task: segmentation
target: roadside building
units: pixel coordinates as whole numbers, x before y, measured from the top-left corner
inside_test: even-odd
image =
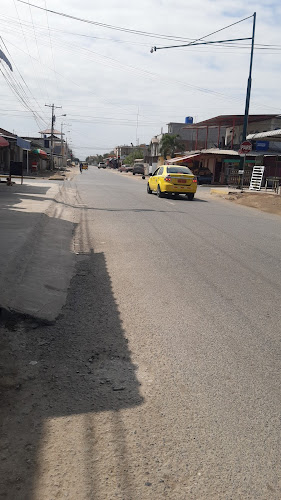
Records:
[[[248,134],[247,139],[251,141],[254,149],[260,151],[262,155],[262,160],[260,164],[265,165],[265,179],[269,180],[274,178],[281,185],[281,128],[278,129],[270,130],[261,132],[253,133]]]
[[[28,162],[28,157],[30,149],[31,149],[30,142],[4,129],[0,128],[0,170],[2,174],[22,174],[22,169],[26,170]]]
[[[168,134],[179,135],[182,141],[185,145],[186,151],[198,149],[218,147],[224,146],[224,142],[226,133],[226,127],[222,124],[208,127],[208,132],[206,135],[206,127],[203,122],[189,124],[185,123],[170,122],[167,124],[168,128]]]
[[[196,134],[195,141],[195,147],[186,151],[186,155],[182,159],[182,164],[189,164],[190,167],[199,178],[204,176],[213,183],[235,185],[240,183],[241,178],[239,173],[240,159],[238,152],[242,139],[244,115],[222,115],[194,124],[185,126],[184,129],[190,132],[195,130]],[[276,128],[281,130],[281,116],[274,114],[261,115],[249,115],[248,124],[248,131],[255,135],[256,140],[253,143],[253,150],[247,156],[245,160],[244,177],[244,184],[248,185],[250,181],[252,170],[254,165],[264,165],[267,172],[277,171],[279,159],[278,153],[281,152],[280,143],[272,141],[260,141],[256,139],[265,139],[265,135],[257,136],[260,130],[264,135],[267,130],[273,132]],[[206,147],[209,144],[210,134],[217,135],[217,139],[218,147]],[[201,148],[200,133],[205,135],[205,147]],[[179,158],[171,160],[179,163]]]
[[[190,125],[185,125],[184,130],[191,132],[192,130],[195,131],[195,145],[192,149],[204,149],[216,147],[238,150],[242,140],[242,133],[243,129],[244,115],[221,115]],[[267,131],[281,128],[281,116],[276,114],[259,114],[255,115],[249,115],[248,120],[248,134]],[[216,135],[217,138],[214,144],[213,140]],[[200,133],[204,135],[200,140]],[[205,145],[202,148],[202,139]],[[210,136],[213,139],[210,141]]]
[[[149,147],[145,144],[142,144],[134,146],[132,143],[131,145],[127,145],[117,146],[114,149],[114,153],[116,158],[121,161],[124,161],[125,158],[136,151],[141,151],[143,154],[144,159],[147,156]]]

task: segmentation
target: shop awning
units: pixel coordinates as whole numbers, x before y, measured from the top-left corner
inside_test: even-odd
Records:
[[[194,153],[196,154],[192,154],[180,157],[177,157],[167,160],[166,161],[167,164],[175,164],[186,161],[190,159],[190,160],[194,159],[199,156],[200,156],[200,153]]]
[[[5,147],[9,146],[9,142],[4,138],[1,136],[0,137],[0,147]]]
[[[269,130],[269,131],[252,134],[250,134],[247,136],[247,140],[253,140],[257,141],[262,140],[267,141],[280,142],[281,140],[281,129],[278,129],[274,130]]]

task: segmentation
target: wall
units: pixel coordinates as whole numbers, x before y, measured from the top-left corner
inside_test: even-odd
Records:
[[[198,136],[196,128],[183,128],[188,126],[184,123],[178,123],[172,122],[168,124],[168,134],[178,134],[184,142],[186,147],[186,151],[191,151],[197,149],[204,149],[206,144],[206,140],[207,128],[198,128]],[[209,126],[208,131],[207,148],[218,147],[218,135],[219,127],[211,128]],[[219,141],[220,143],[224,142],[226,131],[226,127],[221,127],[220,132]],[[196,124],[194,124],[190,127],[196,127]],[[198,138],[196,142],[196,137]]]
[[[272,119],[248,123],[247,134],[251,134],[269,131],[270,130],[281,129],[281,118],[276,118],[276,117]],[[234,127],[233,145],[237,148],[241,143],[242,141],[243,125],[239,125]],[[232,131],[233,127],[227,127],[226,132],[226,145],[230,146],[232,139]]]

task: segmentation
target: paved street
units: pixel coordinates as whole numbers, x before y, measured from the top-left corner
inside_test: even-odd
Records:
[[[15,374],[24,369],[20,389],[9,397],[9,417],[6,422],[13,434],[22,437],[20,442],[4,443],[3,473],[7,476],[13,471],[9,484],[2,483],[2,498],[47,500],[58,498],[103,500],[117,498],[127,500],[160,499],[195,500],[224,499],[279,499],[281,488],[280,431],[281,406],[280,372],[281,218],[211,197],[208,188],[199,187],[195,200],[159,198],[147,194],[144,180],[92,167],[70,183],[71,189],[78,193],[74,203],[74,249],[77,255],[77,266],[62,313],[53,326],[18,324],[24,339],[23,360],[16,359]],[[28,449],[29,461],[24,456]]]

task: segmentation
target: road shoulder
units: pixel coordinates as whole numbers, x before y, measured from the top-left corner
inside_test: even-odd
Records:
[[[10,311],[32,316],[45,321],[54,321],[66,300],[67,291],[74,267],[74,255],[72,244],[74,225],[72,214],[75,195],[75,190],[70,183],[49,183],[42,181],[22,186],[1,186],[1,207],[2,211],[1,226],[0,265],[1,263],[0,282],[2,291],[0,307]]]

